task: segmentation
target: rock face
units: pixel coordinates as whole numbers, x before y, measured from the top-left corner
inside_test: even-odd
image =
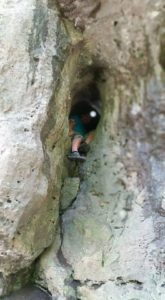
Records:
[[[65,79],[62,93],[58,87],[59,96],[55,89],[59,84],[60,76],[66,76],[62,71],[68,39],[54,7],[48,7],[46,1],[25,0],[21,1],[12,0],[8,1],[2,0],[0,4],[0,13],[1,17],[0,26],[1,37],[0,62],[1,101],[0,106],[0,149],[1,153],[0,160],[0,181],[1,185],[0,194],[0,205],[1,209],[0,224],[0,294],[5,293],[11,282],[10,275],[29,266],[40,253],[53,242],[54,236],[58,219],[58,202],[63,164],[64,149],[66,144],[65,140],[67,135],[67,115],[66,98],[68,90],[69,80]]]
[[[37,266],[37,282],[47,287],[55,299],[107,300],[129,300],[133,299],[154,300],[164,299],[165,228],[164,223],[165,210],[164,189],[165,172],[164,139],[165,126],[164,81],[164,11],[163,0],[144,0],[142,4],[135,1],[103,1],[58,1],[62,14],[84,31],[83,36],[79,33],[73,34],[71,24],[65,21],[65,26],[61,24],[54,0],[31,0],[1,0],[0,6],[1,18],[1,28],[0,71],[1,79],[0,130],[1,136],[0,143],[1,155],[0,159],[1,205],[0,285],[1,295],[11,290],[11,284],[20,285],[19,273],[23,281],[30,276],[29,268],[34,260],[54,241],[53,246],[44,253]],[[71,165],[64,162],[67,140],[67,121],[70,103],[70,93],[88,84],[92,79],[100,90],[103,106],[102,117],[91,150],[83,167],[75,175]],[[61,207],[65,209],[58,228],[60,192],[64,176],[65,179],[61,197],[63,199]],[[72,188],[68,192],[68,182]]]
[[[99,0],[89,0],[85,1],[77,0],[58,0],[59,7],[62,15],[64,16],[74,23],[74,26],[79,29],[84,30],[85,26],[89,23],[91,23],[99,9],[100,9],[101,3],[101,1]]]
[[[77,196],[79,190],[80,180],[78,177],[69,177],[67,178],[66,178],[63,184],[63,187],[61,191],[61,197],[60,201],[61,209],[64,210],[65,210],[70,206]]]
[[[93,55],[94,65],[103,69],[98,80],[103,102],[102,120],[97,131],[94,143],[85,163],[79,191],[76,200],[68,210],[62,215],[61,248],[52,255],[52,262],[58,261],[58,267],[62,256],[61,268],[65,265],[67,270],[70,269],[71,275],[67,272],[61,279],[65,287],[61,290],[54,276],[52,291],[54,296],[60,299],[102,300],[106,299],[111,300],[151,299],[156,300],[165,298],[163,287],[165,278],[164,270],[165,246],[164,238],[165,234],[164,219],[164,186],[165,174],[164,137],[165,127],[164,79],[163,46],[164,10],[162,1],[144,1],[140,3],[133,1],[109,1],[101,2],[101,6],[94,23],[88,23],[84,32],[86,43]],[[43,266],[41,258],[40,276],[46,275],[47,267]],[[74,286],[76,295],[71,297],[67,290],[70,285],[70,290]],[[48,255],[50,261],[50,251]],[[47,280],[47,284],[51,281]]]

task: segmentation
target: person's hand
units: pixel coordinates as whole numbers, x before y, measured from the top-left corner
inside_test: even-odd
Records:
[[[69,137],[72,137],[74,133],[72,129],[69,129],[68,134]]]
[[[75,120],[71,119],[69,121],[69,129],[68,136],[72,136],[74,132],[73,133],[73,128],[75,124]]]
[[[75,124],[75,120],[71,119],[69,121],[69,127],[72,129],[73,128]]]
[[[91,143],[93,141],[94,137],[94,131],[93,131],[89,132],[89,133],[85,141],[86,143],[87,144]]]

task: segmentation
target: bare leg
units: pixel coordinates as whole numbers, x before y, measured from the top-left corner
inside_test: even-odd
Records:
[[[79,150],[80,145],[83,139],[84,138],[80,135],[77,135],[77,137],[76,135],[72,141],[72,147],[71,152],[68,156],[69,159],[75,161],[80,161],[82,162],[86,160],[85,156],[81,155],[78,150]]]
[[[83,138],[84,137],[75,137],[72,142],[72,152],[78,151],[80,145]]]

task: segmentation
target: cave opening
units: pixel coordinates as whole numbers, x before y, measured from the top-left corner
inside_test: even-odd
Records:
[[[72,142],[71,149],[70,153],[68,157],[69,159],[74,160],[85,161],[87,153],[90,149],[90,143],[94,140],[95,132],[99,123],[101,116],[101,111],[102,105],[100,93],[96,76],[96,72],[92,74],[92,80],[82,80],[81,84],[76,86],[72,91],[71,96],[72,100],[71,107],[69,115],[69,130]]]

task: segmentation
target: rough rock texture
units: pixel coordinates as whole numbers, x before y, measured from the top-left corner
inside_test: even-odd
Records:
[[[1,94],[0,111],[0,182],[1,186],[0,193],[0,280],[0,294],[5,293],[13,283],[10,274],[14,273],[29,266],[42,251],[52,243],[54,236],[58,219],[59,193],[61,186],[61,180],[63,165],[64,150],[66,146],[68,108],[65,103],[68,96],[69,79],[63,70],[64,61],[69,53],[65,54],[68,43],[68,38],[63,26],[60,21],[56,10],[52,7],[48,7],[47,1],[24,0],[20,1],[14,0],[2,0],[0,4],[0,38],[1,42],[0,51],[0,90]],[[26,276],[20,274],[20,281],[25,281]],[[19,282],[14,279],[14,284],[19,286]],[[62,75],[65,80],[61,81]]]
[[[80,184],[80,180],[79,177],[69,177],[65,179],[63,185],[61,192],[60,203],[62,211],[63,210],[65,210],[70,206],[77,196],[79,189]]]
[[[165,231],[164,219],[165,213],[164,185],[165,175],[164,139],[165,135],[164,42],[164,0],[145,0],[141,2],[127,0],[75,1],[58,0],[61,13],[84,31],[82,40],[81,33],[72,33],[72,24],[65,22],[64,27],[60,22],[56,9],[56,0],[1,0],[0,7],[0,77],[1,86],[0,121],[0,184],[1,225],[0,264],[0,295],[19,285],[30,278],[32,262],[54,241],[52,248],[46,250],[37,266],[38,276],[37,281],[46,286],[55,299],[107,300],[163,300],[165,279],[164,269],[165,259],[164,243]],[[74,168],[64,160],[67,138],[67,121],[70,102],[70,94],[94,80],[100,90],[103,103],[102,118],[96,133],[96,137],[84,167],[74,173]],[[59,215],[59,201],[62,178],[69,176],[72,177],[80,175],[81,183],[76,199],[60,219],[60,227],[57,231]],[[63,168],[68,165],[68,172]],[[72,196],[68,195],[69,204]]]
[[[60,247],[61,247],[61,241],[60,232],[59,230],[57,231],[55,240],[52,246],[48,249],[45,252],[42,256],[40,261],[38,270],[37,271],[39,275],[39,277],[37,281],[40,285],[44,285],[46,289],[50,290],[53,298],[53,299],[57,297],[63,297],[64,295],[68,298],[74,297],[72,298],[75,299],[76,297],[76,293],[74,287],[73,285],[72,287],[72,271],[62,255]],[[62,300],[64,298],[58,298]]]
[[[90,23],[91,23],[93,19],[94,19],[96,14],[100,8],[101,4],[101,1],[99,0],[88,0],[84,1],[78,0],[58,0],[59,7],[62,15],[67,18],[74,23],[74,26],[79,29],[84,30],[85,26]]]
[[[101,7],[93,23],[87,25],[84,34],[86,45],[93,55],[94,66],[102,70],[98,83],[104,104],[102,117],[92,149],[85,164],[79,192],[73,205],[62,215],[61,244],[60,254],[72,274],[70,278],[76,292],[75,298],[71,298],[66,294],[65,288],[61,291],[58,283],[54,279],[51,289],[58,299],[105,300],[134,300],[159,300],[165,297],[164,287],[165,277],[164,269],[165,257],[165,228],[164,224],[165,208],[164,201],[165,159],[164,152],[165,114],[164,61],[163,57],[164,51],[164,10],[163,1],[144,1],[139,3],[135,1],[101,1]],[[68,286],[68,272],[62,279]],[[47,269],[46,264],[40,273],[45,274]],[[57,255],[52,258],[52,263],[56,261]]]

